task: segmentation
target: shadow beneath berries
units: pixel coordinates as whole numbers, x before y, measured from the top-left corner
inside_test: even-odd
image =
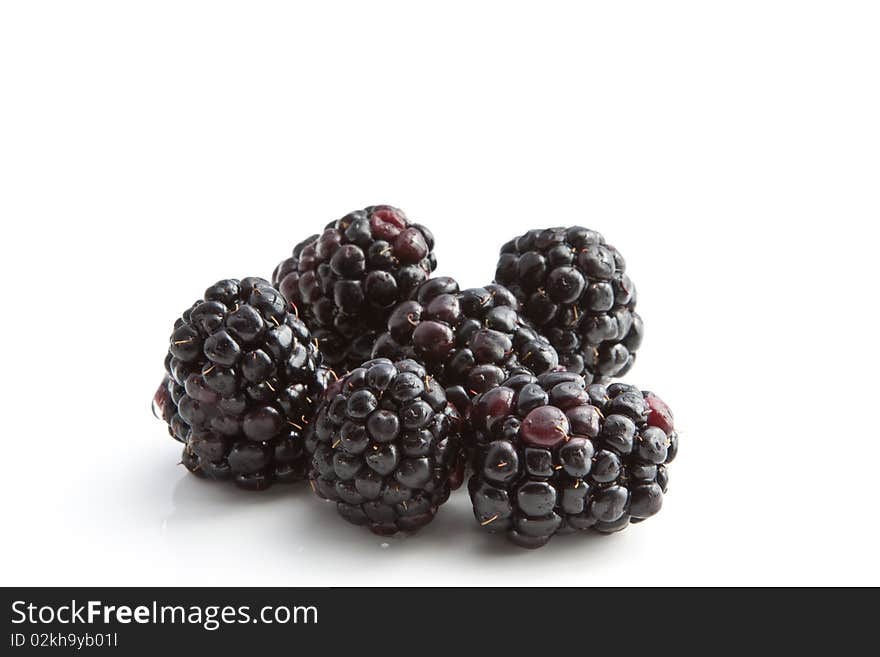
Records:
[[[481,530],[477,543],[477,550],[483,555],[496,559],[519,558],[525,559],[539,555],[543,559],[554,555],[562,557],[577,554],[581,556],[611,547],[617,538],[615,534],[605,534],[589,530],[572,534],[558,535],[551,538],[544,546],[534,549],[524,548],[513,543],[503,534],[490,534]]]
[[[229,481],[217,481],[195,476],[181,469],[181,476],[173,488],[171,499],[173,511],[165,520],[167,525],[184,524],[188,527],[201,522],[214,522],[218,515],[227,517],[232,513],[249,510],[257,506],[268,506],[276,504],[289,504],[311,495],[307,482],[277,483],[262,491],[252,491],[239,488]]]
[[[457,490],[440,509],[432,522],[417,532],[386,537],[374,534],[366,528],[349,523],[338,514],[335,503],[317,498],[306,482],[273,485],[265,491],[241,490],[229,481],[210,481],[182,472],[171,494],[172,511],[164,520],[163,527],[175,533],[214,524],[229,525],[230,521],[248,524],[249,531],[258,530],[284,553],[292,550],[313,555],[318,561],[327,558],[358,561],[365,550],[374,556],[386,553],[394,555],[387,562],[381,555],[376,565],[394,567],[396,558],[403,552],[413,556],[452,552],[461,560],[491,558],[496,563],[517,559],[520,564],[538,555],[543,559],[554,555],[563,559],[590,556],[613,549],[618,537],[591,531],[556,536],[540,549],[530,550],[514,545],[502,534],[489,534],[475,522],[467,491]],[[258,508],[266,512],[254,516],[253,511]],[[483,566],[491,569],[491,562],[483,562]]]
[[[391,536],[376,535],[366,528],[349,523],[338,514],[335,503],[316,498],[303,503],[301,526],[290,524],[290,532],[295,534],[298,541],[306,540],[319,550],[333,552],[343,556],[357,549],[372,549],[384,552],[398,552],[405,549],[409,552],[453,549],[461,551],[470,549],[474,538],[479,538],[479,529],[474,523],[467,494],[460,491],[453,494],[451,499],[441,507],[433,521],[413,534],[402,533]],[[307,539],[302,536],[304,527],[308,527]]]

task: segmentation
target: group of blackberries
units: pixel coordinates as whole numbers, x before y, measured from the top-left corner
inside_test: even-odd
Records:
[[[478,524],[525,547],[540,547],[556,534],[587,530],[614,532],[659,512],[668,483],[667,465],[676,456],[678,441],[669,407],[654,394],[610,379],[630,371],[642,338],[643,324],[635,310],[636,292],[620,253],[597,232],[579,226],[530,231],[502,246],[493,283],[464,290],[450,277],[430,278],[436,266],[433,234],[395,208],[384,204],[352,212],[296,246],[291,257],[278,264],[270,282],[261,278],[227,279],[214,284],[175,322],[165,363],[166,375],[154,398],[154,411],[183,445],[182,463],[192,474],[211,479],[230,479],[243,488],[260,491],[273,483],[307,479],[317,496],[335,502],[341,516],[385,536],[427,525],[469,471],[468,488]]]

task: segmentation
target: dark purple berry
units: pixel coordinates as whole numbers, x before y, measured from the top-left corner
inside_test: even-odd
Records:
[[[295,306],[319,343],[326,362],[343,373],[369,359],[378,334],[386,329],[389,317],[396,304],[408,298],[436,267],[431,233],[421,225],[410,223],[401,210],[381,204],[353,212],[327,226],[322,234],[314,236],[297,245],[291,257],[279,264],[272,276],[273,282]]]
[[[326,386],[328,372],[306,326],[289,310],[281,294],[260,278],[247,278],[240,281],[231,279],[215,283],[176,323],[171,336],[166,365],[168,376],[154,398],[154,412],[167,423],[172,436],[185,444],[183,463],[192,473],[211,479],[231,479],[244,488],[261,491],[275,481],[294,481],[305,477],[307,459],[302,435]]]
[[[380,535],[415,530],[429,522],[448,497],[451,489],[461,483],[464,462],[460,444],[461,419],[454,406],[448,403],[441,387],[432,381],[425,383],[426,372],[421,364],[406,360],[394,363],[386,359],[374,359],[351,371],[327,397],[310,426],[305,444],[311,458],[311,480],[317,495],[336,502],[339,514],[351,523],[365,525]]]
[[[659,512],[668,483],[667,465],[677,453],[678,439],[671,426],[671,411],[654,395],[625,384],[587,385],[581,376],[571,372],[550,372],[537,376],[520,369],[499,386],[475,398],[470,422],[474,435],[473,473],[468,486],[477,522],[489,532],[506,534],[515,544],[532,549],[544,545],[555,533],[569,533],[592,529],[604,533],[618,531]]]
[[[559,353],[559,362],[569,370],[583,374],[588,382],[606,382],[609,378],[623,376],[632,366],[643,335],[642,320],[635,311],[636,290],[625,271],[625,262],[613,246],[607,245],[600,233],[576,226],[569,228],[534,229],[502,246],[494,281],[509,288],[521,302],[524,316],[543,332]]]
[[[398,304],[388,318],[387,331],[378,338],[373,348],[373,357],[414,358],[424,362],[429,373],[443,385],[463,413],[468,414],[471,398],[499,385],[517,368],[525,366],[540,373],[558,368],[559,363],[556,351],[520,314],[518,301],[510,291],[499,285],[493,285],[460,291],[456,281],[448,277],[440,277],[423,282],[413,293],[413,298]]]

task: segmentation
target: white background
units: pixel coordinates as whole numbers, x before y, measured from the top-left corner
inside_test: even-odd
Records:
[[[447,2],[442,3],[4,2],[0,8],[0,262],[6,293],[2,319],[2,584],[136,585],[607,584],[880,584],[877,311],[877,223],[880,218],[880,9],[873,2]],[[578,223],[598,229],[624,253],[637,286],[647,336],[628,380],[658,393],[672,405],[683,437],[662,514],[612,537],[559,537],[539,551],[521,551],[476,529],[465,492],[457,494],[432,525],[411,538],[384,540],[344,522],[300,485],[255,494],[197,480],[178,466],[179,448],[149,411],[173,320],[218,278],[269,274],[297,241],[350,210],[374,203],[395,203],[436,233],[439,273],[455,275],[465,287],[489,282],[500,243],[527,228]]]

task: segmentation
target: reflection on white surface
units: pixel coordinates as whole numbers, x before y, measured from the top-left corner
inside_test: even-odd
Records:
[[[479,528],[473,517],[465,486],[455,492],[430,524],[413,534],[402,534],[390,537],[375,535],[365,528],[350,524],[337,514],[334,503],[315,497],[306,483],[275,485],[262,492],[243,491],[228,482],[212,482],[183,473],[171,490],[172,511],[162,523],[168,540],[189,545],[193,537],[216,531],[225,531],[234,522],[238,530],[227,541],[256,548],[267,560],[273,552],[286,556],[292,549],[322,559],[333,557],[353,562],[383,553],[398,555],[403,553],[430,563],[440,556],[454,553],[463,567],[469,558],[478,558],[490,553],[495,558],[526,558],[537,553],[511,545],[501,536],[491,535]],[[574,552],[586,559],[594,541],[613,543],[617,537],[587,532],[576,536],[558,536],[540,551],[544,558]]]

